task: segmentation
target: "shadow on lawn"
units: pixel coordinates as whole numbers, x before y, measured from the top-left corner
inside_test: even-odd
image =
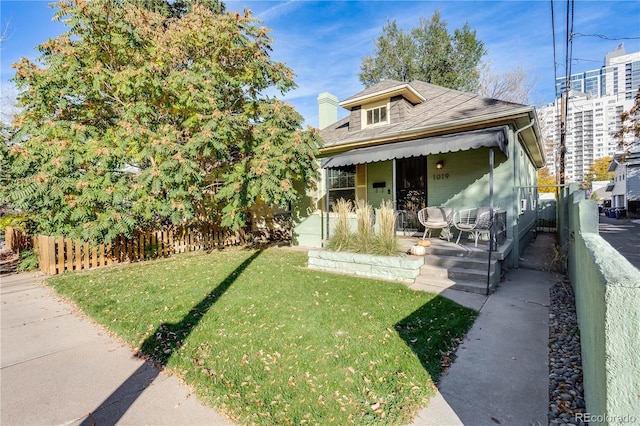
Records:
[[[445,373],[455,357],[455,351],[472,325],[477,315],[475,311],[460,306],[444,297],[437,296],[394,325],[395,330],[419,359],[423,367],[429,374],[435,385],[443,373]]]
[[[147,360],[95,410],[82,422],[80,426],[89,426],[99,424],[115,424],[133,404],[142,393],[155,379],[174,353],[180,349],[193,330],[217,300],[223,295],[242,273],[263,251],[258,250],[240,265],[223,281],[195,306],[177,323],[162,323],[143,343],[137,356]]]

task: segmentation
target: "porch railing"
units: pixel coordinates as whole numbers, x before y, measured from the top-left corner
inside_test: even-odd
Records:
[[[494,223],[493,225],[494,237],[498,247],[506,240],[507,233],[506,230],[506,211],[502,211],[494,213]]]

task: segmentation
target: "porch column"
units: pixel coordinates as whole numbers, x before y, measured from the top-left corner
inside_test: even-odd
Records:
[[[396,158],[393,158],[392,163],[392,198],[393,208],[394,212],[397,211],[396,189]]]
[[[493,147],[489,147],[489,166],[490,170],[489,177],[489,197],[490,211],[489,234],[489,251],[487,271],[487,276],[486,293],[487,297],[490,293],[491,275],[491,264],[492,250],[497,249],[497,243],[495,248],[494,245],[494,198],[493,176],[494,170],[494,151]]]
[[[489,192],[490,190],[489,199],[491,211],[492,212],[493,212],[494,204],[494,188],[493,183],[494,161],[494,150],[492,146],[489,150],[489,165],[490,169],[489,180]],[[493,219],[493,213],[491,213],[492,217]]]
[[[492,249],[497,249],[497,247],[494,247],[494,203],[494,184],[493,180],[494,168],[494,148],[490,146],[489,153],[489,165],[490,169],[489,180],[489,186],[490,220],[489,239],[490,253]]]
[[[329,211],[330,207],[329,192],[329,188],[330,186],[329,181],[329,177],[328,168],[324,168],[325,178],[325,202],[326,224],[326,234],[325,239],[328,240],[329,238]]]

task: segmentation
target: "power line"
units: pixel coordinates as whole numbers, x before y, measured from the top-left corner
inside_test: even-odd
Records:
[[[587,59],[583,58],[573,58],[573,62],[577,63],[577,62],[581,61],[586,62],[592,62],[601,63],[602,61],[602,59],[596,60]]]
[[[554,86],[555,88],[555,83],[557,80],[557,69],[558,65],[556,57],[556,43],[555,30],[555,26],[554,7],[553,0],[550,0],[551,12],[552,30],[553,52],[554,74]]]
[[[568,53],[567,60],[568,67],[567,74],[567,80],[568,82],[571,75],[572,55],[573,42],[574,28],[575,1],[576,0],[568,0],[567,14],[569,14],[569,4],[571,9],[570,24],[570,28],[568,23],[567,30]],[[569,15],[566,20],[569,22]]]
[[[574,38],[575,37],[595,37],[600,38],[606,40],[616,41],[623,40],[635,40],[640,39],[640,36],[628,37],[609,37],[605,35],[599,34],[589,34],[577,33],[573,33]]]

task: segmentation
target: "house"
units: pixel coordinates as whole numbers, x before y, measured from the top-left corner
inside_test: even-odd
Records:
[[[415,213],[425,206],[448,206],[459,210],[469,208],[492,205],[506,214],[506,237],[511,250],[506,267],[517,267],[518,258],[533,235],[536,223],[537,170],[545,165],[544,151],[534,107],[491,99],[418,81],[408,83],[387,79],[340,102],[332,95],[325,93],[319,96],[321,137],[325,143],[320,151],[322,174],[317,190],[301,201],[294,216],[293,243],[318,248],[330,233],[332,216],[329,205],[337,198],[364,199],[375,208],[384,200],[391,200],[399,214],[399,230],[420,231]],[[338,105],[348,111],[347,116],[337,121]]]
[[[598,204],[599,210],[601,211],[605,208],[611,207],[611,190],[613,187],[612,182],[608,181],[593,181],[591,185],[591,193],[590,198],[596,200]]]
[[[629,153],[617,153],[614,157],[609,166],[608,171],[614,172],[614,182],[608,186],[607,190],[611,192],[611,207],[614,208],[624,209],[629,212],[634,213],[640,213],[640,151],[632,151]]]

